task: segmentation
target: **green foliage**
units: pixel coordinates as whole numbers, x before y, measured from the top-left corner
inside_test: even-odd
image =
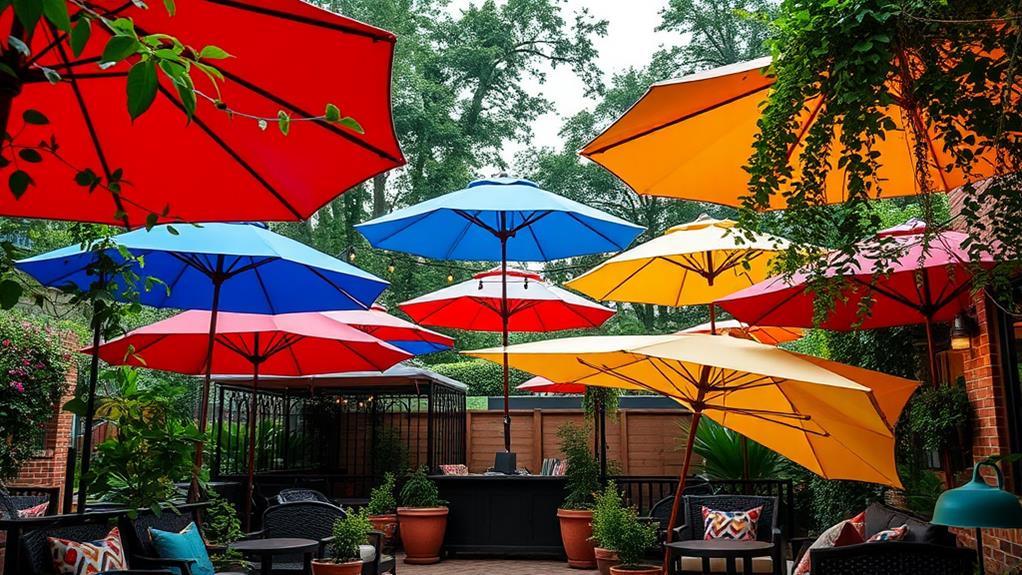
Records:
[[[446,506],[447,502],[439,498],[439,491],[435,483],[428,477],[425,466],[421,466],[410,474],[401,490],[400,495],[402,506],[416,508],[430,508]]]
[[[592,518],[592,537],[597,546],[605,549],[616,550],[616,546],[620,540],[627,518],[628,510],[624,507],[621,495],[614,481],[609,481],[602,492],[596,494]]]
[[[570,423],[566,423],[557,429],[557,436],[560,441],[560,450],[564,455],[567,466],[565,472],[567,493],[561,508],[577,510],[592,509],[595,503],[595,494],[600,491],[600,472],[598,460],[592,453],[588,434],[584,428]]]
[[[170,503],[177,494],[174,483],[191,476],[195,446],[203,439],[191,417],[182,417],[174,411],[176,396],[187,392],[183,387],[164,385],[143,388],[139,386],[137,371],[129,367],[104,369],[99,379],[103,389],[97,391],[95,416],[116,426],[116,434],[98,445],[86,480],[89,486],[89,492],[102,500],[123,504],[133,509],[154,508]],[[79,416],[85,412],[85,402],[77,397],[63,407]]]
[[[769,20],[775,9],[775,2],[768,0],[671,0],[661,13],[662,22],[657,31],[673,31],[688,37],[688,41],[677,49],[686,73],[754,59],[768,54],[765,43],[769,32]]]
[[[408,466],[408,448],[398,429],[394,427],[384,427],[375,432],[372,457],[373,461],[373,469],[376,474],[385,478],[388,475],[394,476],[404,473]]]
[[[367,508],[369,515],[384,515],[394,513],[397,507],[397,502],[394,494],[396,486],[396,480],[393,473],[387,472],[384,476],[383,482],[371,490]]]
[[[817,532],[821,531],[845,519],[852,517],[862,511],[872,503],[883,500],[884,487],[874,484],[852,481],[826,479],[813,475],[809,481],[808,493],[804,494],[811,510],[812,523],[809,527]]]
[[[937,499],[944,490],[943,482],[937,474],[929,470],[909,469],[899,466],[899,473],[902,478],[904,489],[904,494],[907,508],[918,515],[925,517],[931,517]]]
[[[235,542],[242,538],[245,534],[241,527],[241,523],[237,511],[231,502],[212,490],[209,494],[209,505],[203,512],[202,532],[207,542],[213,545],[225,546]]]
[[[32,454],[42,426],[53,418],[59,401],[67,387],[67,374],[72,365],[69,350],[63,347],[67,333],[15,312],[0,313],[0,434],[5,440],[0,442],[0,480],[14,477],[21,466]]]
[[[477,396],[503,396],[503,367],[499,364],[480,359],[471,359],[473,360],[431,365],[430,367],[433,371],[461,382],[469,386],[468,395]],[[518,394],[514,388],[532,377],[531,374],[511,368],[509,375],[509,383],[512,394]]]
[[[366,509],[355,510],[349,507],[343,517],[337,520],[332,527],[332,540],[330,544],[330,557],[333,562],[338,563],[357,561],[361,559],[359,546],[367,543],[369,533],[374,529]]]
[[[653,523],[639,521],[635,508],[627,508],[623,512],[617,535],[612,548],[617,551],[621,564],[625,569],[642,566],[645,555],[657,545],[657,526]]]
[[[603,403],[605,413],[607,417],[613,419],[617,415],[620,403],[621,390],[614,388],[587,386],[582,399],[582,407],[587,417],[595,421],[598,416],[597,408],[599,401]]]
[[[922,448],[928,451],[939,451],[958,444],[959,434],[969,429],[973,411],[964,384],[925,386],[917,391],[908,405],[907,427],[917,438]]]
[[[693,450],[703,461],[697,467],[698,472],[711,480],[728,480],[743,479],[745,466],[741,442],[742,436],[710,419],[703,416],[700,421],[696,434]],[[776,479],[782,476],[786,466],[785,459],[775,452],[751,440],[747,440],[748,472],[748,479]],[[684,429],[687,436],[687,424]]]

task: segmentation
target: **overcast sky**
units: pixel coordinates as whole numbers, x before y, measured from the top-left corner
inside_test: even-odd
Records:
[[[675,34],[653,32],[660,21],[659,11],[668,4],[667,0],[565,0],[566,21],[572,21],[570,14],[579,8],[586,7],[594,17],[607,20],[609,24],[607,36],[597,39],[596,44],[599,55],[598,64],[607,80],[616,72],[631,66],[639,67],[647,64],[653,54],[661,45],[677,43],[680,37]],[[533,124],[534,144],[538,146],[560,146],[558,134],[562,119],[593,105],[586,97],[583,84],[577,79],[569,68],[563,66],[548,72],[545,84],[531,81],[525,86],[531,90],[540,91],[555,104],[555,112],[541,117]],[[481,0],[453,0],[451,10],[456,13],[470,5],[477,4]],[[502,155],[508,163],[512,161],[514,154],[525,146],[517,144],[508,147]]]

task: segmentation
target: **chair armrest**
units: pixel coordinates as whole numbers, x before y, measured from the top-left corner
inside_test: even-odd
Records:
[[[195,563],[196,559],[188,559],[166,558],[152,557],[137,555],[132,555],[131,559],[133,563],[139,563],[145,566],[153,566],[158,568],[165,567],[179,570],[182,575],[192,575],[191,570],[191,564]]]
[[[327,546],[331,544],[334,540],[334,536],[329,536],[319,540],[319,546],[316,553],[316,558],[320,559],[325,557],[326,551]]]
[[[369,531],[369,539],[374,549],[373,574],[376,575],[380,575],[380,570],[383,551],[382,546],[384,538],[384,535],[381,531]]]
[[[793,560],[797,566],[798,563],[809,548],[816,539],[815,537],[793,537],[788,540],[791,548]]]
[[[673,529],[674,536],[671,541],[677,541],[681,540],[680,537],[682,533],[688,529],[687,523],[682,525],[678,526]]]

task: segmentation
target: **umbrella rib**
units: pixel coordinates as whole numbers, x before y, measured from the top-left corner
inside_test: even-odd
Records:
[[[429,217],[433,213],[423,213],[400,221],[404,224],[393,231],[380,238],[374,243],[374,247],[379,247],[379,245],[391,239],[395,236],[405,231],[414,225]],[[362,225],[364,224],[359,224],[356,228]],[[362,232],[364,236],[366,232]]]
[[[523,229],[530,228],[536,223],[547,216],[554,212],[551,210],[544,210],[539,212],[535,211],[531,212],[527,217],[522,211],[516,211],[522,218],[522,223],[507,231],[513,235]]]
[[[195,113],[191,118],[193,122],[225,152],[233,159],[252,177],[261,185],[294,216],[298,219],[305,219],[299,211],[281,194],[252,166],[244,159],[218,135]],[[159,91],[176,107],[184,113],[186,112],[182,104],[172,96],[168,90],[161,84],[158,85]]]
[[[682,299],[682,295],[684,291],[685,286],[687,282],[689,271],[683,268],[681,279],[678,288],[675,300],[675,307],[680,306]]]
[[[664,391],[657,389],[629,376],[624,375],[605,365],[601,366],[588,362],[582,358],[576,358],[578,362],[585,366],[595,370],[601,373],[621,380],[627,383],[641,388],[651,392],[686,401],[692,401],[686,397],[677,396]],[[634,362],[628,363],[618,367],[618,369],[643,362],[648,360],[648,358],[643,358]]]
[[[361,310],[368,310],[371,306],[365,304],[348,291],[328,278],[322,271],[315,267],[306,265],[305,267],[315,275],[321,279],[337,291],[348,298],[354,303],[358,305]],[[258,270],[254,271],[258,274]]]
[[[591,157],[592,156],[603,153],[609,150],[680,123],[692,118],[752,95],[769,88],[773,84],[771,83],[764,86],[756,88],[740,94],[728,99],[714,104],[654,127],[642,131],[584,154]]]
[[[605,293],[603,297],[597,298],[603,301],[605,301],[610,298],[612,294],[649,266],[656,259],[647,259],[640,267],[629,274],[616,285]]]
[[[541,257],[543,258],[543,261],[550,261],[550,258],[547,257],[541,243],[538,238],[532,225],[530,225],[525,229],[529,232],[533,239]]]
[[[180,270],[172,281],[171,283],[165,284],[166,288],[164,291],[164,296],[162,301],[164,305],[169,298],[173,293],[174,286],[176,286],[188,269],[192,267],[186,264],[181,266],[180,265]],[[173,252],[171,252],[172,256]]]
[[[474,224],[471,220],[466,220],[466,223],[455,239],[450,244],[443,258],[441,258],[446,260],[453,259],[453,254],[469,232]]]
[[[621,246],[591,225],[583,220],[576,214],[572,212],[564,212],[570,217],[583,226],[587,228],[595,234],[597,235],[619,250],[624,248],[626,246]]]
[[[742,408],[738,408],[716,405],[706,404],[703,409],[745,416],[766,421],[772,424],[792,429],[810,435],[821,437],[832,437],[830,433],[825,430],[820,431],[813,429],[807,429],[803,426],[791,424],[787,422],[774,419],[770,416],[783,417],[794,415],[781,412],[773,412],[758,410],[747,410]],[[819,459],[810,443],[811,448],[819,463]]]
[[[26,61],[26,66],[30,66],[36,63],[39,59],[47,54],[54,48],[65,40],[68,34],[63,32],[56,35],[54,39],[51,43],[34,54],[30,59]],[[103,13],[103,16],[108,17],[115,16],[129,7],[135,4],[129,1],[117,8]],[[75,14],[79,14],[84,10],[80,10]]]
[[[854,276],[850,276],[851,281],[892,300],[918,312],[923,313],[922,306],[914,302],[909,298],[896,292],[865,282]]]
[[[248,4],[235,0],[207,0],[208,2],[236,9],[284,19],[312,26],[324,28],[369,38],[375,41],[383,41],[394,43],[395,39],[391,33],[377,33],[342,24],[326,22],[312,18]]]
[[[258,268],[255,268],[253,271],[259,286],[262,292],[268,307],[271,313],[275,315],[277,313],[272,299],[268,291],[261,275]]]
[[[659,368],[654,360],[650,360],[651,365],[661,376],[666,382],[670,385],[683,397],[689,401],[693,401],[693,398],[684,390],[662,371],[660,367]],[[670,368],[670,367],[663,359],[659,360]],[[697,386],[696,382],[690,381],[693,385]],[[684,376],[680,376],[684,379]]]

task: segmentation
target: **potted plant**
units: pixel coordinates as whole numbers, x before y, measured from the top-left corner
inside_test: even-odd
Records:
[[[614,546],[618,553],[620,564],[610,567],[610,575],[662,575],[662,569],[660,565],[652,565],[644,563],[646,553],[655,547],[657,540],[657,530],[655,525],[640,521],[634,508],[625,508],[620,518],[620,523],[616,532]]]
[[[589,442],[586,431],[578,426],[569,423],[560,427],[557,432],[567,467],[565,471],[567,494],[561,508],[557,510],[562,540],[570,568],[592,569],[597,566],[592,538],[592,510],[595,503],[595,494],[600,490],[599,473],[599,464],[589,448]]]
[[[448,512],[445,501],[440,499],[438,489],[435,483],[429,479],[424,465],[410,475],[400,493],[402,507],[397,508],[398,523],[406,556],[404,562],[410,564],[432,564],[440,561],[440,552],[444,537]]]
[[[609,575],[611,567],[620,563],[616,547],[625,518],[627,510],[623,505],[620,493],[617,489],[615,483],[611,481],[607,484],[602,493],[597,494],[592,517],[592,538],[596,546],[594,550],[597,566],[602,575]]]
[[[396,544],[397,520],[396,510],[398,505],[394,495],[396,479],[393,473],[388,472],[384,474],[382,483],[371,490],[370,497],[367,507],[369,518],[376,530],[384,533],[384,545],[389,548]]]
[[[312,561],[312,569],[313,575],[360,575],[363,564],[361,557],[360,546],[367,542],[369,533],[374,529],[365,509],[357,511],[349,508],[345,515],[336,521],[333,526],[330,547],[330,556],[326,559],[316,559]]]
[[[217,572],[248,572],[251,566],[250,562],[246,561],[241,553],[229,547],[233,543],[244,537],[237,511],[231,502],[214,491],[209,491],[209,505],[203,512],[202,533],[206,541],[211,561]]]

